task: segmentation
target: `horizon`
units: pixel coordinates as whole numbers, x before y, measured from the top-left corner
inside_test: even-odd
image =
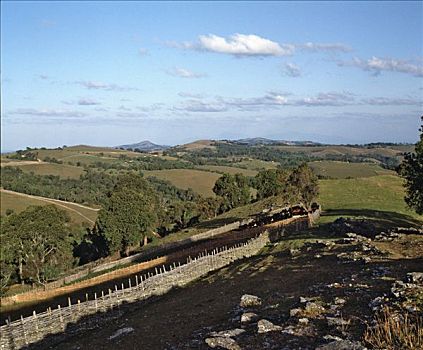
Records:
[[[423,112],[423,2],[409,2],[171,2],[1,2],[1,80],[2,90],[1,113],[1,152],[36,147],[52,148],[80,144],[110,147],[148,140],[160,145],[179,145],[202,139],[224,140],[261,137],[289,141],[308,140],[325,144],[416,143],[419,138],[420,117]]]

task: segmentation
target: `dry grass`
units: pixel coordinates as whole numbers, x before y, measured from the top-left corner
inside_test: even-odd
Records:
[[[400,314],[396,313],[388,307],[386,307],[375,317],[376,325],[373,327],[368,327],[364,335],[364,341],[376,349],[397,350],[415,350],[423,348],[423,316],[406,313]]]

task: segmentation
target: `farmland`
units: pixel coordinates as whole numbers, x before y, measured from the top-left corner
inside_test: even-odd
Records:
[[[17,166],[25,172],[30,173],[32,172],[37,175],[51,175],[58,176],[62,178],[67,178],[78,179],[84,172],[84,168],[63,164],[47,163],[41,162],[43,163],[39,163],[25,164],[19,165],[15,163],[14,166]],[[8,163],[5,165],[8,166]]]
[[[379,165],[372,163],[354,163],[335,161],[318,161],[309,163],[317,175],[324,177],[331,178],[355,178],[394,174],[393,171],[381,168]]]
[[[216,181],[220,176],[220,174],[205,171],[189,169],[171,169],[169,170],[143,171],[146,177],[153,176],[163,180],[169,181],[175,186],[182,189],[188,189],[190,188],[199,194],[206,196],[214,196],[212,189]]]
[[[32,206],[56,205],[60,209],[64,210],[69,214],[71,221],[71,225],[76,228],[80,228],[82,226],[92,226],[97,217],[98,209],[88,207],[69,202],[59,201],[41,197],[31,196],[10,191],[1,190],[1,216],[5,215],[8,209],[18,213],[26,209],[27,207]]]

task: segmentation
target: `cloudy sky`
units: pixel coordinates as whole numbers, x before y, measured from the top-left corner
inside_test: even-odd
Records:
[[[329,143],[360,143],[380,141],[413,142],[417,141],[423,97],[423,2],[206,2],[202,3],[138,2],[37,2],[1,2],[1,95],[2,151],[26,147],[84,144],[113,146],[147,139],[160,144],[179,144],[202,138],[218,139],[256,137],[292,140],[310,140]]]

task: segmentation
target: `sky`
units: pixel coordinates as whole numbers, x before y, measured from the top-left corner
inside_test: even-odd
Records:
[[[134,2],[81,2],[1,1],[1,151],[35,147],[51,147],[80,144],[113,146],[147,140],[160,144],[173,145],[200,139],[236,139],[250,137],[264,137],[282,140],[308,140],[327,143],[416,142],[419,135],[420,117],[423,113],[423,2],[368,2]]]

